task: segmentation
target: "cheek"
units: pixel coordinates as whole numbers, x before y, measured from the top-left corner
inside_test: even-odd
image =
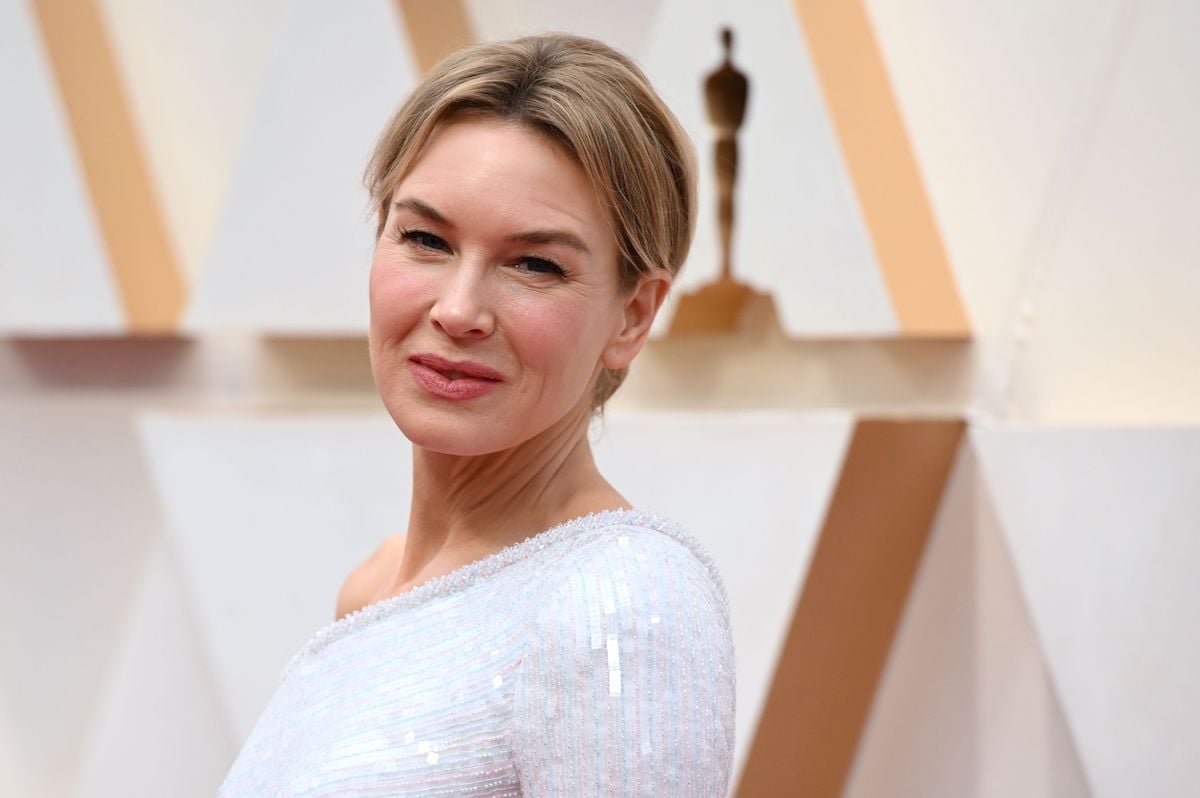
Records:
[[[542,301],[521,303],[508,309],[508,337],[521,360],[528,369],[545,373],[548,378],[573,383],[587,378],[591,373],[608,337],[607,320],[596,314],[594,304],[582,301],[563,301],[544,298]]]
[[[432,291],[432,287],[427,277],[423,277],[421,270],[405,269],[378,256],[372,265],[369,281],[369,300],[371,333],[373,337],[391,337],[404,332],[414,324],[419,317],[425,301]]]

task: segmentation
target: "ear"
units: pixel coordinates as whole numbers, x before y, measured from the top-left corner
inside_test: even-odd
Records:
[[[672,281],[670,274],[664,271],[649,275],[643,276],[633,291],[623,299],[623,324],[610,340],[601,358],[605,368],[618,369],[628,366],[643,347],[654,319],[666,296]]]

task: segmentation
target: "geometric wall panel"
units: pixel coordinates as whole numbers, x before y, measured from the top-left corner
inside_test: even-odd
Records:
[[[959,798],[1087,798],[1091,795],[1013,567],[992,499],[980,473],[976,456],[968,443],[960,449],[860,744],[843,798],[927,798],[932,795]]]
[[[408,444],[387,418],[361,414],[286,415],[273,417],[215,414],[196,416],[151,416],[141,423],[142,438],[192,600],[199,633],[237,749],[275,688],[285,663],[317,629],[333,620],[335,600],[344,577],[387,536],[403,531],[408,509],[410,458]]]
[[[1191,794],[1200,782],[1200,726],[1195,712],[1200,705],[1200,634],[1200,592],[1195,574],[1200,552],[1200,429],[1055,429],[1002,426],[975,430],[973,437],[1039,640],[1089,781],[1097,798],[1135,795],[1162,798]]]
[[[1194,255],[1200,243],[1191,211],[1200,201],[1200,152],[1190,144],[1200,136],[1200,100],[1182,76],[1200,70],[1200,58],[1190,34],[1200,23],[1200,8],[1191,3],[1094,3],[1072,0],[1050,4],[1027,0],[985,7],[943,0],[919,4],[871,0],[871,15],[961,284],[978,329],[1002,341],[987,351],[992,412],[1056,423],[1135,424],[1200,421],[1200,370],[1183,368],[1200,334],[1200,315],[1193,312],[1200,281]],[[1139,379],[1130,378],[1127,364],[1135,364]]]
[[[795,5],[833,119],[861,211],[869,229],[874,252],[884,276],[901,332],[910,336],[963,339],[969,335],[969,326],[950,267],[868,15],[861,0],[832,3],[795,0]]]
[[[385,415],[344,413],[255,415],[214,413],[205,415],[159,414],[142,421],[143,437],[193,603],[198,628],[236,745],[241,743],[275,687],[284,664],[313,632],[333,619],[333,601],[346,574],[390,534],[404,531],[407,522],[411,467],[409,444]],[[678,519],[713,553],[729,591],[738,662],[738,739],[753,730],[853,424],[848,414],[716,413],[699,414],[611,413],[594,431],[596,458],[603,471],[634,505]]]
[[[474,39],[470,21],[462,4],[456,0],[396,0],[406,36],[406,40],[419,73],[424,74],[433,69],[445,56],[472,43]]]
[[[186,584],[169,541],[161,538],[153,547],[125,627],[122,643],[109,676],[97,722],[92,726],[91,749],[83,766],[75,794],[81,798],[116,796],[212,796],[236,752],[186,594]]]
[[[641,57],[655,33],[656,20],[662,13],[667,0],[614,0],[603,5],[552,0],[462,0],[461,4],[469,19],[475,41],[492,41],[508,39],[539,32],[558,31],[593,36],[637,58]]]
[[[154,183],[155,191],[182,269],[190,284],[196,281],[208,251],[250,117],[260,93],[264,67],[272,51],[272,42],[287,11],[289,0],[206,0],[202,4],[185,0],[99,0],[121,77],[125,94]]]
[[[46,54],[53,68],[97,223],[120,294],[129,329],[134,334],[162,335],[175,332],[185,299],[186,289],[135,124],[98,0],[83,0],[70,4],[48,0],[39,0],[31,5],[36,12]]]
[[[24,766],[20,761],[18,744],[19,726],[18,719],[8,713],[0,716],[0,794],[17,796],[34,795],[34,791],[25,780],[23,772]]]
[[[841,797],[904,606],[962,436],[963,422],[951,419],[884,420],[863,418],[856,424],[800,595],[788,624],[787,640],[780,654],[762,715],[751,734],[751,747],[737,785],[738,798],[802,795],[818,798]]]
[[[87,185],[52,70],[32,11],[26,2],[0,3],[0,105],[5,109],[0,130],[0,210],[0,334],[117,333],[125,327],[121,302],[109,271],[108,258],[90,203]]]
[[[1130,3],[1097,4],[1086,0],[1014,0],[1001,4],[966,4],[953,0],[930,0],[917,4],[901,0],[865,0],[872,25],[939,226],[975,330],[993,333],[1015,321],[1023,283],[1034,266],[1028,259],[1052,241],[1059,204],[1070,187],[1071,168],[1095,127],[1094,105],[1106,90],[1115,49],[1127,35]]]
[[[394,3],[378,0],[332,5],[314,0],[293,3],[276,37],[208,259],[201,273],[185,323],[188,329],[252,329],[291,334],[337,334],[362,332],[367,324],[366,284],[376,221],[362,186],[362,173],[383,124],[414,84],[414,70]]]
[[[1119,21],[1103,93],[1099,94],[1082,136],[1054,228],[1055,235],[1042,252],[1042,274],[1034,289],[1030,339],[1009,393],[1013,412],[1057,423],[1107,424],[1115,421],[1131,425],[1200,422],[1200,369],[1194,367],[1200,347],[1200,146],[1200,93],[1186,76],[1200,75],[1200,53],[1194,36],[1200,29],[1200,3],[1132,3]]]
[[[163,530],[157,500],[126,412],[115,403],[92,396],[82,400],[43,395],[25,399],[0,391],[0,564],[0,629],[6,642],[0,647],[0,733],[12,747],[0,754],[0,767],[9,758],[24,789],[3,795],[59,796],[69,794],[87,753],[92,726],[101,710],[104,690],[120,647],[120,633],[134,604],[149,545]]]

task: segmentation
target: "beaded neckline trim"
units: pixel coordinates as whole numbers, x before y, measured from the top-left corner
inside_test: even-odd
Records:
[[[314,634],[283,670],[284,677],[303,658],[319,651],[335,641],[391,615],[432,600],[459,592],[532,554],[587,530],[611,526],[627,525],[653,529],[668,535],[688,547],[705,567],[717,586],[722,613],[728,622],[728,603],[725,588],[713,561],[707,551],[676,523],[648,512],[632,510],[607,510],[576,517],[443,575],[435,577],[400,594],[374,602],[331,622]]]

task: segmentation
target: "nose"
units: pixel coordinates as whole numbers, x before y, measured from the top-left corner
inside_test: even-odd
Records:
[[[452,338],[484,338],[493,333],[495,318],[490,306],[484,268],[466,263],[460,263],[449,270],[430,313],[431,324]]]

